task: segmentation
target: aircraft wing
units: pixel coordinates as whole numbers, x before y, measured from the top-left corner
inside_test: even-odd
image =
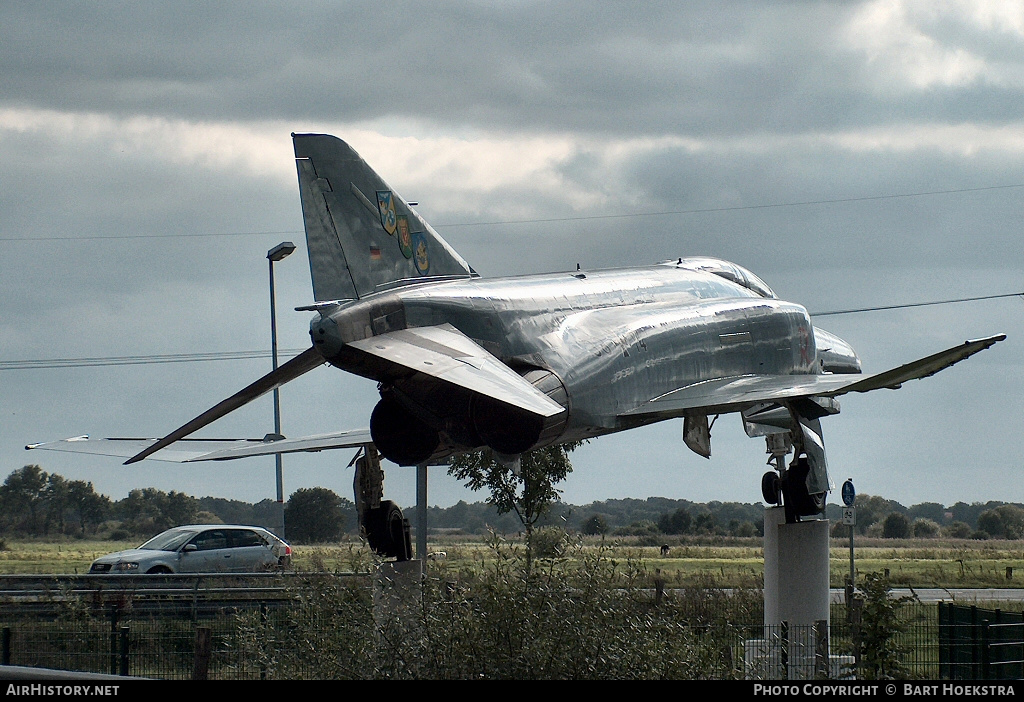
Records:
[[[1003,334],[977,340],[967,341],[963,344],[884,372],[865,376],[839,374],[774,376],[770,375],[746,375],[709,380],[682,387],[654,398],[619,416],[626,418],[670,418],[688,413],[715,414],[738,411],[757,403],[785,401],[803,397],[834,397],[852,392],[866,392],[883,388],[897,389],[908,380],[928,377],[1005,339]]]
[[[348,346],[376,358],[379,362],[421,373],[488,396],[545,418],[554,416],[564,411],[563,407],[536,388],[486,350],[449,324],[435,326],[409,328],[390,332],[348,343]]]
[[[160,449],[148,457],[153,460],[180,463],[219,460],[229,460],[248,457],[300,452],[313,452],[331,449],[357,447],[373,443],[368,429],[358,429],[289,439],[285,438],[277,439],[185,439]],[[121,457],[131,457],[155,444],[159,440],[154,438],[108,438],[90,439],[87,435],[62,440],[26,445],[27,450],[38,449]]]

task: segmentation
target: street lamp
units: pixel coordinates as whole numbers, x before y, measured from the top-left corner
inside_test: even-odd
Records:
[[[272,370],[278,370],[278,353],[276,319],[276,309],[274,275],[274,263],[280,261],[295,251],[295,245],[291,242],[282,242],[268,251],[270,300],[272,355]],[[285,533],[282,457],[280,453],[275,454],[277,499],[279,512],[278,536],[284,539]],[[274,432],[276,436],[281,436],[279,388],[274,388],[273,392],[274,414]]]

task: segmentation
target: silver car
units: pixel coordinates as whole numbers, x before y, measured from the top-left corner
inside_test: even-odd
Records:
[[[284,569],[290,565],[292,550],[288,544],[267,530],[259,527],[232,525],[188,525],[173,528],[159,534],[137,548],[104,555],[92,562],[90,574],[119,573],[167,574],[178,573],[261,572]]]

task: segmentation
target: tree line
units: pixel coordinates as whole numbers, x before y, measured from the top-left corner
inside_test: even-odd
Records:
[[[0,487],[0,534],[7,536],[68,536],[122,539],[152,535],[172,526],[191,523],[232,523],[275,527],[278,517],[278,503],[268,499],[255,503],[212,497],[197,498],[177,491],[166,492],[153,488],[134,489],[121,501],[96,493],[91,482],[65,479],[34,464],[12,472]],[[643,499],[615,499],[576,506],[554,499],[529,526],[554,526],[582,533],[647,537],[652,543],[668,536],[726,536],[751,537],[763,535],[763,504],[713,501],[702,503],[658,497]],[[878,496],[858,495],[856,534],[886,538],[1024,538],[1024,505],[992,501],[984,503],[957,503],[948,507],[933,502],[907,507]],[[302,543],[328,542],[358,533],[355,504],[325,487],[295,490],[284,505],[287,538]],[[431,530],[466,534],[515,533],[525,529],[519,514],[489,500],[471,503],[462,501],[448,508],[428,507],[427,520]],[[829,504],[825,514],[834,523],[833,536],[847,536],[850,528],[841,524],[841,506]],[[405,511],[413,528],[418,527],[414,508]]]
[[[124,499],[114,500],[96,492],[91,481],[68,480],[56,473],[48,473],[37,465],[27,465],[10,474],[0,487],[0,534],[7,536],[67,536],[122,539],[151,536],[173,526],[201,523],[230,523],[272,527],[276,525],[279,511],[276,501],[267,499],[254,504],[212,497],[197,498],[178,491],[165,492],[151,487],[131,490]],[[355,527],[355,504],[325,488],[302,488],[293,493],[285,504],[285,520],[290,538],[305,542],[322,542],[339,538],[346,531]]]

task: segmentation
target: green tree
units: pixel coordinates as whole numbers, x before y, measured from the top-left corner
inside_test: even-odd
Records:
[[[900,512],[890,512],[885,518],[883,525],[883,538],[896,538],[901,539],[910,537],[910,522],[906,515]]]
[[[449,474],[465,482],[470,489],[476,491],[486,488],[491,492],[486,501],[495,507],[499,514],[513,513],[518,517],[526,532],[528,564],[532,563],[531,544],[534,527],[541,518],[559,498],[561,492],[555,487],[573,470],[568,454],[583,442],[575,442],[537,449],[521,454],[518,464],[500,460],[491,449],[462,455],[454,459],[448,469]]]
[[[914,538],[932,538],[938,535],[940,527],[936,522],[930,519],[919,517],[913,521],[911,527]]]
[[[65,533],[65,516],[69,503],[70,496],[68,483],[63,477],[57,474],[48,474],[44,491],[44,500],[46,505],[43,532],[48,535],[53,530],[60,534]]]
[[[942,504],[930,502],[925,502],[908,507],[907,514],[911,519],[924,518],[932,520],[938,524],[942,524],[946,519],[946,515],[948,511]]]
[[[74,480],[68,482],[68,503],[73,517],[77,522],[81,534],[85,534],[88,527],[93,531],[108,517],[111,510],[111,501],[107,496],[96,493],[92,483],[79,480]]]
[[[693,521],[693,532],[700,534],[715,534],[718,530],[718,523],[714,514],[710,512],[700,512]]]
[[[174,491],[166,493],[154,487],[130,490],[128,497],[115,503],[115,511],[124,521],[127,528],[137,533],[151,533],[163,531],[172,527],[195,522],[199,504],[196,498]]]
[[[46,488],[49,476],[39,465],[28,465],[11,473],[0,488],[0,502],[4,527],[32,534],[39,534],[43,533],[46,498]]]
[[[963,539],[970,538],[972,531],[970,525],[962,521],[954,521],[945,530],[947,536],[951,538],[958,538]]]
[[[900,503],[877,496],[867,495],[858,495],[856,500],[857,514],[857,524],[855,528],[858,533],[864,534],[874,524],[881,521],[889,514],[893,512],[905,513],[905,509]]]
[[[984,511],[980,514],[977,521],[978,529],[987,532],[992,538],[1019,539],[1024,535],[1024,509],[1012,504],[1007,504]]]
[[[685,507],[681,507],[671,513],[667,513],[660,516],[657,523],[659,530],[666,534],[676,535],[690,533],[692,522],[692,518],[689,511]]]
[[[322,543],[338,540],[345,531],[346,521],[342,505],[343,499],[331,490],[321,487],[299,489],[290,496],[285,507],[286,534],[288,539],[306,543]]]
[[[584,523],[582,529],[583,533],[587,535],[602,535],[608,533],[608,525],[606,520],[601,514],[592,514]]]

